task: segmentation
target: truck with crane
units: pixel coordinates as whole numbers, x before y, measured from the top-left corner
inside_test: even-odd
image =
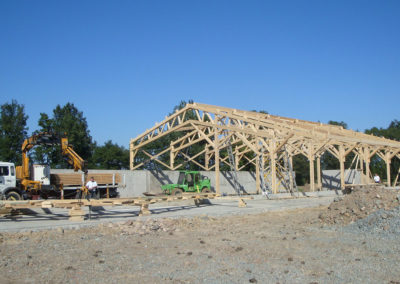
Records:
[[[4,162],[0,162],[0,197],[3,199],[14,200],[31,199],[40,196],[45,199],[51,194],[59,194],[60,190],[50,183],[50,167],[47,165],[30,165],[29,160],[28,153],[35,145],[61,145],[61,150],[62,154],[75,171],[81,170],[86,176],[87,172],[87,162],[79,156],[68,142],[68,137],[60,137],[54,134],[46,132],[42,132],[25,139],[22,145],[22,162],[21,166],[16,166],[12,163]],[[81,191],[86,191],[82,185]]]

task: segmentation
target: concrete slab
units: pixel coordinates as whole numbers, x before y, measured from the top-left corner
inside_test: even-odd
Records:
[[[106,222],[116,222],[139,219],[171,217],[173,218],[203,216],[219,217],[226,216],[248,214],[254,214],[271,211],[275,211],[324,206],[326,206],[332,202],[335,197],[301,198],[291,199],[269,200],[264,197],[251,200],[246,199],[247,207],[241,208],[238,207],[238,199],[218,199],[210,200],[210,203],[196,206],[192,200],[170,203],[159,203],[150,205],[151,216],[139,216],[139,212],[140,208],[136,206],[132,207],[125,206],[109,207],[104,207],[93,208],[89,213],[89,208],[82,208],[85,213],[85,221],[68,221],[68,210],[55,208],[49,209],[24,210],[30,215],[17,215],[9,217],[0,217],[0,232],[31,231],[59,228],[77,228],[85,226],[91,226]]]

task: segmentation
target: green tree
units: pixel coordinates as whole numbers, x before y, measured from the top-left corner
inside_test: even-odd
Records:
[[[24,109],[24,105],[18,104],[16,100],[12,100],[11,103],[6,103],[1,105],[0,126],[0,160],[5,161],[13,162],[17,164],[21,164],[21,146],[24,140],[27,136],[27,132],[28,128],[26,124],[28,117],[25,113]]]
[[[309,170],[309,162],[307,158],[303,155],[300,154],[293,157],[293,169],[295,173],[296,180],[296,184],[300,186],[304,185],[309,182],[310,177]]]
[[[341,122],[329,120],[328,123],[330,125],[342,126],[344,129],[348,129],[348,127],[347,123],[343,122],[345,121],[339,121]]]
[[[60,152],[59,148],[55,147],[45,146],[36,146],[32,151],[31,157],[33,161],[39,164],[52,164],[52,160],[56,161],[59,154],[57,151]],[[36,130],[33,134],[37,134],[40,132],[53,132],[53,120],[49,118],[49,116],[45,113],[40,113],[40,117],[38,123],[40,130]]]
[[[40,127],[39,131],[51,132],[61,137],[65,135],[68,137],[69,144],[73,145],[74,150],[85,160],[89,160],[92,156],[93,146],[92,138],[89,131],[87,121],[82,112],[78,110],[76,106],[72,103],[68,103],[63,106],[57,105],[53,112],[51,119],[47,114],[43,113],[42,112],[38,123]],[[59,168],[67,168],[69,165],[62,156],[60,146],[56,145],[54,146],[39,146],[35,148],[35,152],[33,156],[36,161],[49,163],[52,167]]]
[[[142,149],[151,154],[155,154],[160,152],[164,150],[170,146],[171,142],[176,140],[185,135],[186,133],[182,131],[177,131],[168,134],[144,146]],[[198,169],[198,167],[192,163],[186,163],[186,157],[180,153],[175,158],[175,165],[182,163],[184,165],[180,168],[194,169]],[[200,151],[201,147],[201,142],[197,145],[193,145],[183,150],[184,153],[188,156],[194,155]],[[150,170],[156,169],[160,169],[165,170],[166,168],[162,165],[154,161],[149,161],[143,168]],[[171,113],[169,113],[169,116],[173,115],[176,111],[183,109],[187,104],[193,103],[193,100],[186,101],[182,100],[179,104],[174,107]],[[140,151],[135,158],[135,164],[137,164],[144,160],[147,160],[147,156]],[[194,111],[188,111],[185,117],[184,121],[191,120],[197,120],[197,116],[195,115]],[[169,155],[164,155],[159,157],[159,160],[167,164],[171,161]],[[201,163],[201,158],[199,157],[195,160]]]
[[[329,152],[327,150],[321,157],[321,166],[322,170],[327,170],[338,169],[340,168],[340,164],[338,159]],[[341,122],[329,120],[328,123],[330,125],[342,126],[345,129],[349,128],[348,127],[347,123],[340,121]],[[346,157],[346,160],[352,158],[350,154],[349,156]]]
[[[387,128],[381,128],[373,127],[370,129],[365,129],[365,133],[393,140],[400,141],[400,121],[394,119]],[[382,177],[387,177],[386,170],[386,163],[379,157],[376,155],[371,158],[370,167],[371,173],[378,173]],[[391,170],[391,177],[394,179],[397,174],[398,170],[400,166],[400,162],[397,157],[392,159]]]
[[[129,169],[129,151],[122,146],[113,143],[110,139],[109,141],[105,142],[103,146],[95,146],[92,157],[89,164],[90,168],[107,169]]]

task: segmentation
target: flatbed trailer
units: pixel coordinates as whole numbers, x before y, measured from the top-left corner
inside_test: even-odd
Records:
[[[99,198],[114,198],[119,196],[118,189],[125,187],[125,175],[121,175],[117,173],[90,173],[86,175],[83,173],[51,173],[50,178],[51,184],[60,190],[61,198],[62,199],[76,198],[76,193],[85,185],[90,177],[94,178],[98,185],[99,194]]]

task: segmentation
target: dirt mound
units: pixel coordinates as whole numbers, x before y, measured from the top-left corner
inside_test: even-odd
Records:
[[[348,194],[341,197],[337,197],[327,210],[319,215],[321,221],[328,224],[349,224],[365,217],[372,213],[381,209],[389,210],[399,205],[399,202],[396,196],[400,193],[396,190],[386,189],[382,186],[370,185],[372,186],[360,186],[355,188]]]

